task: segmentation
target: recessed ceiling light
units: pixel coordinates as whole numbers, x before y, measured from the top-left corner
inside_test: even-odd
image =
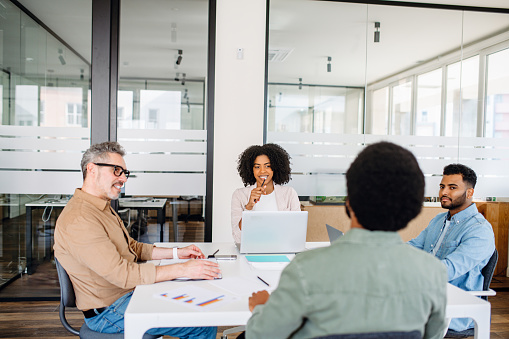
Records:
[[[26,61],[30,62],[34,61],[34,58],[28,57],[27,56]]]

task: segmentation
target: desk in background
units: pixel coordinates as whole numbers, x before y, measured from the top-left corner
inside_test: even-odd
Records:
[[[32,237],[33,233],[32,212],[35,209],[57,208],[62,209],[66,206],[68,199],[53,199],[47,198],[25,204],[26,210],[26,238],[25,242],[26,250],[26,270],[28,274],[34,273],[36,266],[33,259],[33,248]],[[121,198],[119,201],[119,208],[128,208],[148,210],[157,210],[157,222],[160,228],[160,241],[164,241],[165,206],[168,199],[136,198]],[[51,236],[45,236],[45,257],[51,256]],[[48,235],[51,230],[50,214],[47,220],[44,220],[44,230],[46,235]]]
[[[230,326],[245,325],[252,314],[248,308],[248,295],[242,295],[238,299],[219,308],[208,311],[197,311],[191,308],[164,300],[156,299],[155,295],[190,284],[224,293],[224,290],[205,281],[197,281],[181,282],[170,281],[153,284],[137,286],[125,313],[125,339],[140,339],[148,329],[160,327],[189,327],[212,326]],[[491,304],[468,293],[448,283],[447,292],[446,318],[472,317],[476,323],[475,339],[489,339],[490,333]],[[258,274],[273,287],[277,286],[281,271],[271,270],[255,270],[238,251],[232,243],[199,243],[198,245],[206,256],[213,253],[219,248],[218,254],[237,254],[238,259],[234,261],[220,261],[220,267],[224,278],[233,277],[241,277],[257,281]],[[155,245],[167,247],[190,245],[182,243],[164,243]],[[321,247],[329,243],[306,243],[307,248]],[[265,289],[262,285],[260,289]]]

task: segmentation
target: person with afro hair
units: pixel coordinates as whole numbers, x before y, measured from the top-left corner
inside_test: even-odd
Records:
[[[397,231],[404,228],[421,210],[424,197],[424,176],[414,155],[409,151],[393,143],[381,142],[370,145],[363,149],[352,163],[346,174],[348,199],[345,204],[351,218],[351,229],[342,237],[328,246],[299,253],[283,270],[277,288],[270,294],[266,291],[255,292],[249,299],[248,306],[253,313],[247,323],[245,335],[246,339],[261,338],[329,338],[338,334],[349,334],[353,339],[358,333],[381,332],[400,332],[399,338],[413,337],[410,333],[425,339],[442,339],[447,325],[445,318],[447,298],[447,275],[445,266],[434,257],[403,242]]]
[[[241,238],[242,220],[242,212],[246,210],[263,211],[301,211],[298,195],[295,190],[288,186],[282,186],[291,180],[290,156],[281,146],[271,143],[263,145],[254,145],[249,147],[239,155],[237,169],[245,187],[235,190],[232,196],[231,209],[232,234],[235,242],[240,243]]]

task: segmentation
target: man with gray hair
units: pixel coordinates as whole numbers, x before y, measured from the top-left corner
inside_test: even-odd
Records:
[[[118,199],[122,187],[130,175],[123,158],[125,151],[117,142],[106,142],[93,145],[84,153],[81,164],[84,181],[81,189],[77,189],[57,220],[55,231],[55,256],[69,275],[75,292],[77,307],[82,310],[88,327],[93,330],[104,333],[124,333],[124,314],[135,287],[141,284],[149,284],[184,277],[196,279],[214,279],[221,273],[217,264],[206,260],[190,260],[184,263],[157,267],[150,263],[140,263],[140,261],[155,259],[190,258],[200,259],[205,257],[202,252],[195,244],[182,248],[161,248],[138,242],[131,238],[118,214],[111,208],[110,201]],[[151,329],[147,333],[155,335],[165,335],[184,338],[216,338],[216,327],[204,327],[200,328],[184,327]]]

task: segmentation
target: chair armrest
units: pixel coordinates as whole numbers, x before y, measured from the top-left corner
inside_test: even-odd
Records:
[[[466,291],[469,293],[475,296],[494,296],[496,295],[496,291],[492,290],[494,289],[489,289],[486,291]]]

